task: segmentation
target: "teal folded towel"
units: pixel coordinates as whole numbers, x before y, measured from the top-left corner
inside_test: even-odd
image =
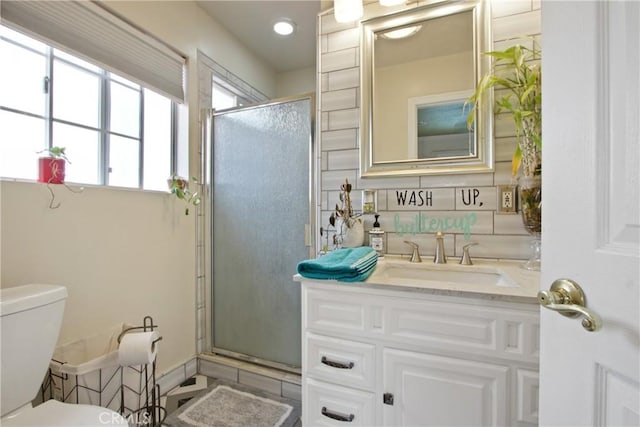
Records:
[[[302,261],[297,266],[297,270],[300,275],[307,278],[318,279],[335,280],[347,282],[352,282],[363,281],[372,273],[376,266],[378,256],[375,250],[370,247],[365,246],[361,247],[337,249],[319,258]]]

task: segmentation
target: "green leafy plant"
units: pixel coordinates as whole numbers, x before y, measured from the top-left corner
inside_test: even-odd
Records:
[[[203,201],[197,191],[192,192],[189,187],[189,181],[183,178],[173,175],[168,181],[170,193],[175,195],[178,199],[183,200],[186,204],[185,211],[185,215],[189,215],[189,209],[190,205],[197,206]],[[198,183],[197,178],[193,177],[191,179],[191,183],[197,185]]]
[[[71,163],[67,156],[65,152],[67,148],[63,147],[53,146],[53,147],[42,150],[37,152],[38,153],[47,153],[48,157],[57,158],[63,159],[68,162]]]
[[[532,49],[519,44],[500,51],[485,52],[484,54],[492,57],[493,61],[491,71],[482,77],[471,97],[466,101],[473,106],[467,118],[467,123],[470,128],[475,118],[477,106],[482,104],[484,97],[491,88],[504,90],[504,94],[495,98],[495,105],[496,113],[506,112],[512,116],[516,129],[517,145],[512,158],[512,176],[516,176],[519,170],[524,177],[531,177],[540,175],[542,142],[541,127],[541,83],[540,50],[534,39]]]

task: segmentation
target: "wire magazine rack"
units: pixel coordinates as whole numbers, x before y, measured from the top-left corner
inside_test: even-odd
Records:
[[[166,417],[166,409],[160,405],[160,386],[156,382],[156,358],[150,363],[137,366],[122,366],[112,363],[105,363],[109,366],[100,366],[89,372],[78,374],[68,373],[74,372],[73,367],[63,360],[54,359],[51,360],[49,369],[41,388],[41,400],[55,399],[62,402],[95,405],[104,407],[117,412],[127,419],[130,425],[155,427],[160,426]],[[158,327],[150,316],[145,316],[141,326],[124,327],[117,338],[118,345],[125,334],[133,331],[146,332],[151,332]],[[117,360],[117,349],[101,358],[109,361]],[[163,338],[159,337],[153,343],[155,344]]]

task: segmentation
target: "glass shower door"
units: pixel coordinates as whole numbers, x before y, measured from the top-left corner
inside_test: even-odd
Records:
[[[301,355],[300,300],[299,284],[292,280],[297,262],[309,257],[310,250],[305,239],[311,216],[311,176],[313,99],[309,97],[291,101],[272,103],[213,114],[212,174],[212,255],[213,299],[212,328],[213,348],[299,368]]]

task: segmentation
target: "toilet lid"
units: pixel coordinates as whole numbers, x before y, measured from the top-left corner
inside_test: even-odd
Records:
[[[64,403],[54,400],[50,400],[31,409],[27,409],[13,417],[2,420],[2,426],[25,426],[76,427],[128,426],[126,419],[119,414],[109,409],[97,406],[80,404],[70,404]]]

